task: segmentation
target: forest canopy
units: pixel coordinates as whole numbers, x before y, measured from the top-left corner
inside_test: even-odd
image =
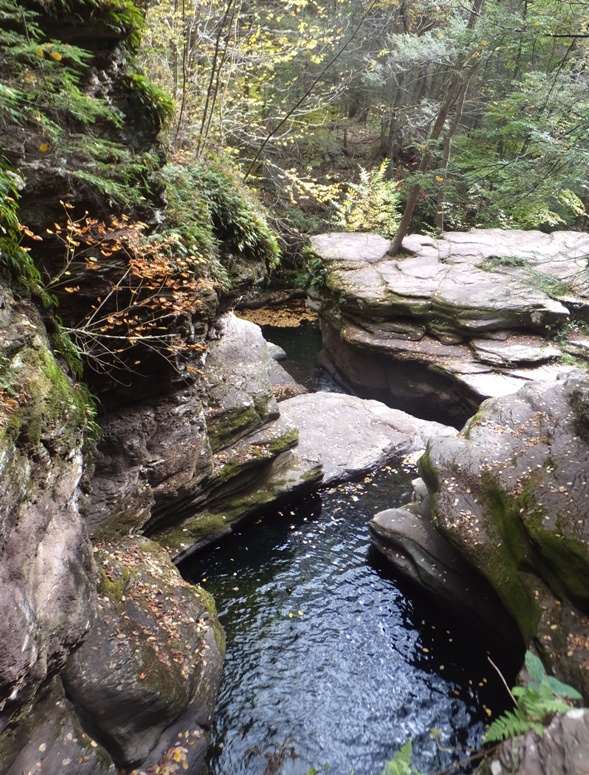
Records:
[[[280,231],[290,236],[324,228],[326,222],[345,227],[376,230],[388,236],[397,226],[403,204],[413,197],[415,210],[406,225],[420,231],[492,226],[546,229],[586,227],[589,101],[587,61],[589,3],[556,0],[264,0],[161,0],[149,6],[140,57],[147,75],[174,97],[175,113],[166,139],[175,151],[196,157],[230,158],[270,205]],[[361,216],[346,220],[355,202],[366,201],[367,191],[372,203]]]

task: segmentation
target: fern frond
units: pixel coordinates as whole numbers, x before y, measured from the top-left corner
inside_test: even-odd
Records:
[[[501,716],[492,722],[483,739],[484,743],[498,742],[525,734],[531,730],[535,731],[538,735],[542,735],[544,727],[539,721],[531,721],[520,709],[516,708],[515,710],[506,712]]]
[[[387,762],[381,775],[422,775],[412,763],[413,752],[411,738],[396,753],[392,759]]]

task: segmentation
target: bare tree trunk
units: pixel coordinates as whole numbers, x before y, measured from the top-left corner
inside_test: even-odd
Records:
[[[456,101],[456,106],[453,119],[450,126],[444,136],[443,141],[443,147],[442,164],[441,166],[443,181],[441,181],[436,220],[436,225],[439,232],[443,232],[444,228],[444,190],[446,186],[446,179],[451,153],[452,140],[459,126],[463,113],[465,99],[469,84],[475,72],[478,68],[478,59],[470,70],[462,85],[460,92]]]
[[[422,174],[428,171],[433,157],[433,151],[442,134],[446,121],[451,110],[459,100],[478,64],[467,69],[468,62],[472,55],[465,55],[461,59],[449,82],[445,98],[438,113],[417,170],[418,174]],[[417,182],[410,189],[400,225],[389,249],[390,255],[396,255],[400,252],[403,240],[407,233],[412,216],[422,190],[422,184]],[[484,6],[485,0],[474,0],[474,4],[471,10],[467,27],[472,30],[476,26],[476,22]]]

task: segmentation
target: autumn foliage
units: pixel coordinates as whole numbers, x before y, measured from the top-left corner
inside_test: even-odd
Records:
[[[47,288],[57,297],[59,309],[66,306],[80,311],[80,316],[66,322],[65,329],[79,349],[81,356],[93,369],[107,373],[130,369],[139,371],[146,352],[163,359],[179,370],[191,368],[187,362],[206,349],[195,332],[195,320],[207,312],[207,302],[215,297],[214,283],[203,272],[203,259],[198,255],[177,256],[173,238],[162,239],[148,238],[146,224],[131,221],[127,215],[112,216],[107,222],[86,216],[76,219],[71,214],[71,207],[64,205],[66,216],[65,224],[55,223],[52,229],[47,229],[48,235],[62,245],[64,258],[62,267],[48,279]],[[79,298],[65,302],[66,296]]]

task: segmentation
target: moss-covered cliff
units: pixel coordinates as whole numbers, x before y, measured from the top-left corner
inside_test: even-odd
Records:
[[[167,159],[161,133],[173,108],[171,101],[133,66],[143,22],[142,6],[129,0],[0,0],[0,255],[0,583],[0,774],[34,771],[87,774],[134,766],[159,766],[165,773],[185,763],[200,770],[222,661],[223,639],[211,602],[183,582],[164,552],[144,541],[129,541],[127,533],[172,520],[178,503],[183,503],[182,518],[204,506],[214,465],[207,424],[207,391],[203,380],[208,343],[222,335],[218,319],[240,293],[265,279],[278,257],[277,243],[255,204],[224,165],[195,164],[184,158]],[[118,652],[144,655],[129,675],[117,674]],[[113,540],[100,550],[98,572],[90,536],[108,536]],[[252,417],[250,430],[257,430],[271,415],[261,412]],[[227,445],[248,432],[242,425],[226,434]],[[176,659],[191,654],[187,681]],[[124,726],[127,716],[135,720],[132,732]],[[192,730],[180,746],[176,736]]]

